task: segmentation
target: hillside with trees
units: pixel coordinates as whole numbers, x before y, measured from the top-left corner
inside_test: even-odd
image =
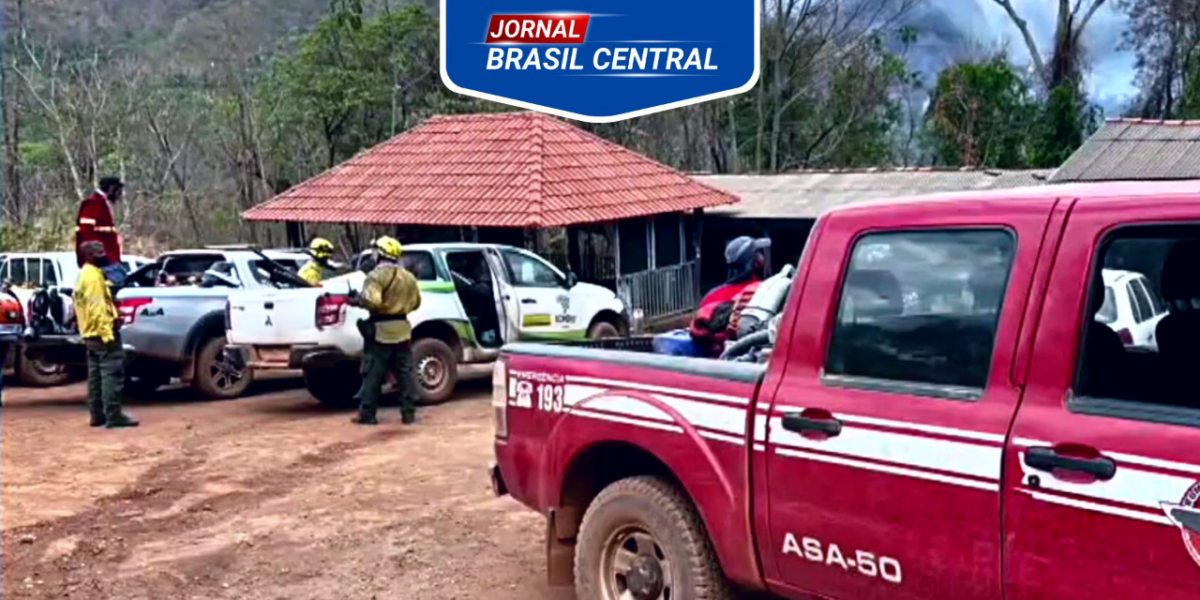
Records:
[[[130,185],[118,217],[130,250],[151,253],[162,248],[221,242],[283,243],[280,229],[242,222],[240,212],[436,114],[499,111],[510,108],[450,93],[440,82],[437,3],[381,0],[4,0],[4,55],[3,248],[39,249],[69,246],[75,206],[101,174],[119,173]],[[772,173],[799,169],[928,165],[1015,168],[1056,166],[1098,125],[1099,113],[1081,91],[1087,64],[1083,33],[1103,0],[1060,0],[1054,44],[1040,49],[1010,0],[988,0],[1002,7],[1029,46],[1033,65],[1017,65],[1003,48],[950,64],[938,74],[915,71],[911,57],[923,31],[915,10],[937,10],[925,0],[764,0],[761,79],[756,89],[739,96],[614,124],[584,127],[680,169],[725,173]],[[1200,104],[1195,44],[1200,18],[1167,0],[1119,0],[1132,17],[1129,45],[1137,51],[1144,96],[1136,111],[1151,116],[1191,115]]]

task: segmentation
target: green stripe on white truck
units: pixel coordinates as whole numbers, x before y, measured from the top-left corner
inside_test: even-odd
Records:
[[[424,293],[455,293],[456,289],[452,282],[434,281],[423,281],[418,283],[420,291]]]

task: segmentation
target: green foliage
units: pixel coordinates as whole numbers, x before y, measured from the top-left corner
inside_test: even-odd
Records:
[[[32,252],[70,250],[74,236],[74,215],[65,209],[48,210],[35,223],[24,225],[16,225],[8,218],[0,220],[0,250],[7,252],[27,251]]]
[[[1030,136],[1029,165],[1036,168],[1054,168],[1060,166],[1081,145],[1085,138],[1096,126],[1094,114],[1076,85],[1066,84],[1050,90],[1045,103],[1040,109]]]
[[[259,93],[269,111],[270,124],[284,147],[308,146],[317,138],[321,146],[310,150],[321,158],[320,168],[328,168],[362,150],[406,129],[422,118],[449,104],[443,98],[450,95],[438,81],[438,23],[423,7],[415,6],[364,19],[360,3],[345,2],[331,15],[321,20],[312,32],[302,38],[295,53],[276,62]],[[289,178],[298,179],[312,174],[298,172]]]
[[[52,144],[44,142],[25,142],[20,144],[20,146],[18,150],[22,164],[28,165],[34,168],[53,168],[59,166],[61,162],[61,158],[56,149]]]
[[[1037,109],[1028,88],[1004,56],[997,56],[985,62],[970,62],[954,65],[941,72],[931,96],[927,117],[929,143],[936,163],[951,166],[1018,168],[1027,165],[1026,150],[1029,128]]]

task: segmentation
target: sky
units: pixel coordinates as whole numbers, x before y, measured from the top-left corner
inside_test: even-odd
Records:
[[[913,67],[922,73],[927,86],[934,82],[937,72],[952,62],[989,50],[1006,47],[1014,62],[1028,64],[1029,54],[1021,35],[1004,10],[992,0],[926,0],[917,6],[910,21],[919,31],[918,43],[911,56]],[[1084,42],[1090,67],[1085,84],[1090,99],[1105,109],[1106,117],[1118,116],[1136,96],[1135,74],[1135,57],[1132,51],[1122,49],[1122,37],[1128,23],[1128,17],[1114,7],[1115,0],[1109,0],[1089,23]],[[1031,31],[1044,55],[1051,47],[1058,3],[1051,0],[1013,0],[1019,14],[1028,21]]]

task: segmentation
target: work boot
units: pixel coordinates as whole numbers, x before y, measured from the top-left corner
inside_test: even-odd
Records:
[[[108,429],[115,429],[137,427],[140,423],[125,413],[118,413],[115,416],[108,418],[105,427]]]
[[[369,425],[371,426],[380,424],[375,416],[371,415],[359,415],[352,418],[351,421],[352,423],[360,425]]]
[[[107,419],[102,415],[92,415],[90,418],[90,427],[96,428],[97,427],[103,427],[107,425]]]
[[[411,425],[416,423],[417,419],[415,413],[409,412],[402,412],[402,423],[406,425]]]

